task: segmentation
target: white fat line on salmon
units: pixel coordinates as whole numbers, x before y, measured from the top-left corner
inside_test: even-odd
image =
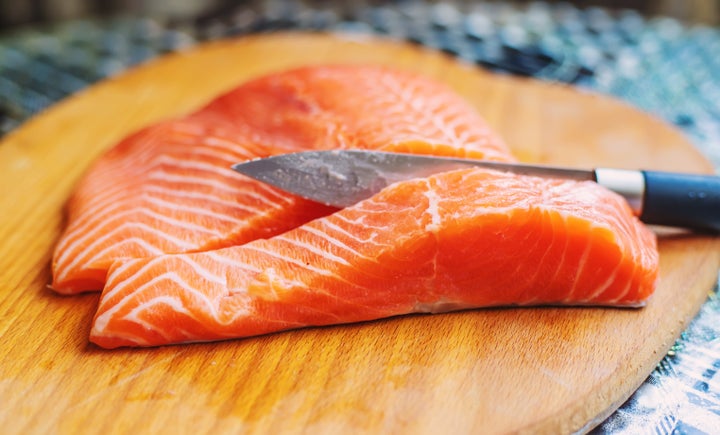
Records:
[[[152,164],[160,169],[163,169],[168,172],[175,172],[179,170],[189,170],[207,173],[213,177],[217,177],[221,172],[225,177],[236,174],[230,167],[232,163],[237,163],[234,161],[226,161],[227,165],[219,165],[197,160],[189,160],[186,158],[181,158],[164,154],[152,160]],[[160,166],[162,165],[166,165],[168,167]]]
[[[428,116],[428,113],[438,110],[437,104],[436,106],[429,105],[429,100],[423,98],[423,92],[420,92],[422,84],[416,81],[402,82],[396,78],[389,75],[385,75],[373,83],[376,91],[378,105],[391,107],[397,113],[407,116],[410,112],[416,121],[411,125],[433,124],[434,116]],[[444,132],[442,128],[437,131]],[[447,103],[447,98],[442,100]],[[399,102],[404,106],[398,106]],[[385,117],[394,119],[397,117]]]
[[[254,299],[261,299],[267,301],[278,301],[282,299],[276,290],[277,287],[282,287],[284,293],[289,289],[308,289],[308,284],[298,279],[289,278],[283,274],[279,274],[276,268],[272,267],[267,267],[260,273],[250,277],[244,288],[239,289],[231,294],[235,295],[244,294]],[[260,296],[255,292],[250,296],[250,289],[257,286],[261,287],[264,290]]]
[[[365,238],[361,238],[332,221],[336,220],[344,222],[350,227],[368,228],[362,225],[358,225],[339,214],[328,216],[328,218],[321,221],[317,221],[317,225],[322,225],[325,229],[334,231],[347,238],[348,239],[355,241],[361,244],[371,243],[377,246],[386,246],[384,245],[379,245],[375,243],[370,239]],[[340,243],[342,243],[338,237],[333,237]],[[320,232],[324,230],[316,229]]]
[[[248,140],[250,138],[244,136],[236,131],[232,131],[218,126],[208,126],[201,124],[203,120],[184,118],[186,119],[174,119],[164,126],[167,131],[156,144],[169,149],[174,149],[178,147],[189,148],[195,148],[200,144],[220,149],[246,153],[250,153],[250,148],[258,148],[257,145]],[[220,122],[225,121],[219,118]]]
[[[264,248],[254,241],[242,246],[242,249],[252,250],[278,260],[281,262],[287,262],[324,276],[337,276],[327,270],[315,267],[311,264],[292,257],[286,256],[269,249]],[[270,241],[274,239],[267,239]]]
[[[298,231],[303,231],[324,239],[330,244],[349,253],[353,255],[367,260],[371,260],[371,258],[364,255],[359,251],[351,247],[339,239],[331,235],[327,232],[321,230],[310,225],[305,225],[297,228]],[[324,221],[323,224],[327,224]]]
[[[255,309],[251,302],[254,298],[246,292],[231,292],[223,298],[219,306],[219,312],[216,320],[219,325],[226,326],[231,325],[241,318],[247,318],[257,314]],[[238,338],[233,332],[228,331],[222,335],[230,338]]]
[[[182,341],[187,343],[198,340],[193,340],[194,336],[195,338],[195,334],[191,334],[187,329],[179,327],[177,325],[173,328],[177,335],[178,332],[183,338]]]
[[[244,208],[242,203],[238,203],[237,195],[218,196],[209,193],[193,191],[162,186],[156,184],[154,185],[149,185],[143,188],[143,191],[147,193],[159,194],[165,196],[181,199],[201,200],[220,206],[223,208],[246,209],[257,213],[259,209],[250,207]]]
[[[127,314],[122,317],[123,319],[137,324],[141,326],[145,329],[156,333],[161,336],[166,340],[172,338],[170,334],[163,333],[164,329],[168,331],[169,327],[161,328],[156,325],[142,319],[140,315],[157,305],[164,305],[169,307],[174,311],[180,314],[184,314],[198,322],[200,321],[185,308],[180,299],[170,296],[157,296],[143,304],[140,304],[134,308]],[[103,320],[100,327],[96,327],[100,321],[100,315],[96,320],[93,328],[93,332],[103,331],[107,326],[109,320]],[[132,334],[134,341],[142,340],[142,338]],[[123,338],[130,338],[126,335],[123,335]]]
[[[634,280],[630,279],[626,284],[622,291],[620,292],[619,293],[617,297],[612,299],[607,302],[610,304],[616,304],[629,293],[631,289],[634,282]],[[635,276],[636,272],[635,271],[636,267],[634,267],[633,274],[631,275]]]
[[[116,209],[124,207],[124,203],[119,201],[113,203],[106,208],[101,209],[103,212],[95,213],[86,213],[82,216],[88,219],[78,219],[71,222],[71,223],[65,231],[64,236],[58,244],[56,251],[63,251],[68,244],[77,240],[77,235],[81,238],[91,237],[85,229],[90,225],[104,221],[109,216],[113,216]],[[64,258],[67,254],[63,253],[62,252],[58,258]]]
[[[101,165],[106,167],[106,171],[112,174],[123,174],[134,173],[139,174],[143,172],[142,165],[138,165],[139,162],[145,163],[153,159],[157,152],[157,140],[162,140],[158,134],[158,138],[150,137],[146,137],[139,141],[134,141],[132,152],[120,154],[116,156],[112,159],[112,166],[108,166],[110,162],[106,161],[102,161]]]
[[[179,212],[187,212],[187,214],[195,216],[203,216],[210,217],[217,220],[232,223],[236,225],[241,225],[245,224],[245,220],[235,218],[229,215],[216,212],[203,207],[197,207],[186,204],[176,203],[157,197],[141,193],[140,198],[146,201],[150,204],[155,205],[168,210]]]
[[[177,181],[167,180],[164,178],[156,178],[154,184],[146,186],[144,190],[150,192],[166,193],[170,196],[181,198],[196,198],[200,199],[207,198],[217,198],[216,203],[226,204],[233,207],[254,212],[260,212],[260,209],[256,207],[251,207],[246,203],[248,198],[269,206],[273,208],[282,208],[281,203],[291,203],[293,199],[288,195],[264,186],[256,186],[259,182],[247,179],[237,180],[233,180],[233,189],[223,196],[217,196],[221,192],[214,191],[213,194],[201,192],[192,191],[194,180],[190,178],[186,178],[182,181],[190,185],[188,189],[180,188],[176,185],[165,187],[164,182],[177,183]],[[223,197],[231,198],[228,200]]]
[[[172,335],[162,333],[172,328],[165,324],[164,327],[159,327],[153,323],[147,321],[142,318],[142,314],[146,312],[152,313],[155,306],[162,305],[169,307],[175,312],[179,314],[185,315],[200,323],[200,319],[194,315],[191,311],[186,308],[181,298],[168,295],[156,296],[146,302],[139,304],[124,316],[123,319],[133,322],[157,333],[167,339]]]
[[[329,270],[316,267],[312,263],[303,261],[299,259],[283,255],[275,251],[261,247],[259,242],[271,242],[274,238],[272,239],[264,240],[260,240],[256,242],[251,242],[242,246],[242,249],[252,250],[278,260],[281,262],[288,262],[308,271],[317,273],[322,276],[332,277],[338,280],[357,288],[370,289],[363,286],[359,286],[355,283],[349,281],[343,277],[334,273]],[[275,247],[271,245],[270,247]]]
[[[440,209],[439,205],[441,198],[437,193],[437,186],[432,186],[430,179],[425,179],[425,185],[426,189],[423,195],[428,199],[428,204],[425,212],[430,216],[430,222],[424,227],[425,231],[435,234],[441,227],[443,220],[440,214]]]
[[[605,292],[615,282],[619,272],[623,263],[623,259],[624,258],[620,257],[612,272],[608,274],[607,278],[594,292],[584,299],[583,298],[582,302],[588,302],[591,300],[593,300]],[[628,281],[632,283],[632,280]]]
[[[553,241],[551,245],[554,249],[556,240],[560,239],[564,242],[562,246],[562,250],[558,261],[552,276],[548,278],[547,282],[554,282],[563,265],[567,260],[567,252],[569,244],[569,237],[563,237],[562,235],[567,234],[567,223],[565,218],[561,215],[554,214],[553,211],[542,207],[542,215],[550,222],[551,234],[560,235],[560,237],[552,236]],[[528,304],[536,302],[541,295],[536,295],[522,303]],[[559,216],[556,218],[553,216]],[[551,252],[549,249],[547,252]]]
[[[381,235],[386,228],[386,226],[369,225],[366,221],[372,213],[381,214],[380,212],[375,212],[371,210],[362,210],[367,213],[355,219],[348,219],[341,212],[330,216],[333,218],[345,222],[350,226],[358,227],[364,229],[366,233],[369,229],[372,237],[365,239],[360,239],[356,237],[356,239],[366,243],[381,247],[387,247],[391,248],[395,245],[391,243],[377,243],[376,238]]]
[[[194,289],[181,277],[174,271],[169,271],[156,276],[133,289],[129,289],[111,308],[101,313],[95,321],[95,325],[101,330],[105,329],[111,318],[119,311],[129,305],[130,307],[135,302],[142,299],[141,295],[145,292],[154,288],[159,285],[166,289],[170,290],[175,285],[175,289],[181,292],[185,290],[186,294],[197,297],[207,308],[207,313],[210,313],[213,318],[217,318],[217,305],[204,294]],[[101,296],[103,301],[109,300],[114,294],[121,293],[130,285],[134,283],[134,280],[123,280],[114,290],[111,294]],[[178,302],[176,312],[191,314],[181,302]],[[125,319],[131,319],[130,314],[137,311],[144,304],[140,304],[132,309],[130,313],[124,316]],[[150,301],[161,298],[170,296],[154,296]],[[174,291],[164,291],[164,295],[172,294]],[[104,304],[100,304],[99,311],[104,308]],[[129,277],[137,276],[139,271]]]
[[[213,131],[212,134],[202,134],[202,143],[211,147],[229,150],[242,154],[249,158],[257,157],[256,152],[263,149],[264,147],[253,141],[251,141],[249,137],[243,137],[231,136],[230,132],[221,132],[224,133],[230,133],[230,134],[224,135],[217,131]]]
[[[570,204],[577,201],[579,196],[587,198],[586,203],[592,204],[592,210],[593,214],[604,217],[602,224],[588,215],[588,218],[594,221],[596,225],[609,228],[613,228],[613,232],[621,233],[615,237],[619,242],[626,236],[636,233],[629,221],[622,218],[617,210],[629,210],[629,207],[625,199],[614,193],[609,196],[598,197],[600,191],[594,183],[589,182],[566,183],[551,185],[550,190],[551,196],[557,198],[553,201],[560,204],[564,202]]]
[[[542,246],[539,241],[543,238],[534,237],[528,232],[528,237],[518,243],[518,246],[522,246],[522,250],[529,256],[535,255],[536,250],[540,252],[542,260],[532,262],[535,268],[532,278],[522,280],[523,283],[533,282],[542,270],[543,261],[554,244],[554,240],[548,245]],[[507,260],[509,268],[514,265],[514,269],[505,273],[509,276],[521,276],[520,273],[527,275],[531,272],[527,264],[518,263],[513,257]],[[522,288],[517,286],[517,291],[523,290],[523,294],[517,294],[516,300],[524,302],[533,298],[537,298],[537,295],[531,296],[527,293],[532,291],[529,287]],[[538,286],[534,289],[535,293],[539,293],[538,289],[542,287]],[[541,231],[545,231],[546,227],[544,224]]]
[[[628,213],[632,214],[626,201],[626,200],[618,196],[617,197],[613,196],[616,200],[617,204],[614,208],[611,204],[607,204],[606,207],[599,207],[596,209],[598,214],[605,216],[607,220],[607,227],[612,229],[616,239],[621,244],[626,236],[629,240],[633,240],[639,237],[639,232],[636,226],[630,224],[631,220],[623,220],[620,215],[615,211],[618,209],[628,209]],[[638,220],[634,216],[633,219]]]
[[[163,181],[183,183],[191,184],[190,188],[194,184],[207,186],[216,189],[232,193],[237,192],[237,188],[234,186],[224,181],[216,179],[214,176],[210,177],[197,176],[185,174],[178,174],[159,169],[155,169],[147,173],[147,179],[151,181]]]
[[[87,240],[96,237],[97,233],[109,226],[113,226],[118,221],[127,216],[131,216],[142,215],[153,218],[177,228],[188,230],[203,232],[216,237],[221,237],[224,235],[220,231],[214,230],[191,223],[169,217],[164,214],[157,213],[147,208],[139,208],[111,214],[112,219],[108,221],[102,226],[86,232],[81,230],[87,225],[73,230],[82,236],[75,239],[74,238],[72,244],[68,245],[62,253],[55,259],[59,263],[63,262],[68,255],[75,255],[75,249]],[[82,252],[84,250],[78,249]]]
[[[224,287],[228,287],[227,276],[225,275],[219,275],[204,267],[196,261],[193,261],[189,255],[184,256],[178,256],[172,261],[181,261],[186,264],[197,274],[206,280],[213,283]]]
[[[130,279],[135,279],[146,272],[150,269],[157,266],[164,261],[167,256],[162,254],[153,258],[147,259],[140,258],[122,262],[119,266],[115,266],[119,262],[115,262],[108,272],[107,282],[101,299],[101,303],[114,297],[120,290],[118,286],[125,286],[131,282]],[[137,266],[139,263],[140,267],[136,270],[128,277],[123,277],[124,273],[133,266]],[[106,290],[111,288],[111,283],[114,283],[111,290]]]
[[[543,240],[542,234],[533,238],[536,240],[534,245],[528,247],[526,251],[543,250],[539,260],[534,262],[536,266],[535,272],[530,279],[525,280],[528,282],[538,282],[537,277],[543,269],[543,266],[549,253],[555,248],[558,238],[553,236],[554,232],[554,226],[541,224],[540,226],[543,234],[549,230],[551,242],[545,245],[541,245],[541,240]],[[537,294],[533,297],[527,294],[532,288],[527,288],[522,296],[518,297],[519,300],[528,301],[532,302],[538,298]],[[548,221],[549,211],[545,209],[536,209],[536,212],[546,221]]]
[[[66,237],[77,232],[84,233],[84,228],[106,219],[110,216],[117,215],[114,210],[126,207],[126,203],[127,199],[136,200],[138,192],[131,192],[126,198],[108,198],[107,202],[96,202],[90,207],[85,208],[82,218],[74,221],[66,231],[66,236],[60,243],[60,247],[64,246],[71,240],[75,239],[72,237]],[[150,185],[141,189],[141,191],[159,191],[166,192],[163,188]],[[260,211],[254,208],[245,208],[250,213],[255,213]],[[236,208],[243,208],[235,203],[228,203]],[[144,208],[138,207],[132,210],[139,211]],[[180,193],[176,193],[176,196],[187,196]],[[172,192],[179,192],[178,189],[173,189]]]
[[[136,193],[136,185],[129,189],[127,185],[117,183],[117,179],[112,185],[101,189],[95,189],[101,192],[89,192],[82,196],[91,198],[89,199],[75,197],[71,200],[81,202],[82,206],[80,210],[75,210],[75,214],[80,214],[80,217],[75,219],[79,222],[82,222],[94,219],[93,214],[97,213],[109,207],[112,207],[119,202],[133,197]]]
[[[171,217],[166,214],[159,213],[147,207],[141,207],[143,208],[132,209],[112,214],[113,222],[109,222],[111,224],[127,216],[133,216],[140,215],[155,219],[171,226],[175,229],[187,230],[191,232],[196,231],[217,237],[221,237],[225,234],[217,230],[186,221]],[[93,233],[88,233],[85,238],[93,237]]]
[[[363,232],[367,232],[371,234],[370,238],[366,239],[366,242],[374,244],[378,246],[395,246],[391,243],[377,243],[376,239],[387,227],[383,225],[372,225],[366,221],[368,220],[372,220],[370,214],[373,211],[368,211],[367,215],[356,217],[358,218],[352,220],[348,219],[344,220],[349,224],[360,227],[366,231]],[[341,220],[345,216],[338,216],[337,218]]]
[[[132,235],[132,230],[138,229],[147,234],[151,234],[156,235],[160,239],[175,245],[174,250],[186,250],[192,248],[193,245],[182,240],[159,231],[157,229],[142,223],[128,223],[126,222],[116,227],[111,231],[100,237],[94,239],[92,243],[81,250],[79,254],[75,256],[72,262],[64,267],[59,276],[65,277],[66,274],[80,263],[89,264],[101,257],[109,251],[116,250],[121,250],[122,245],[134,244],[142,248],[150,255],[159,255],[164,253],[164,250],[153,245],[138,237],[130,237],[125,239],[98,252],[88,260],[84,261],[94,248],[102,244],[107,240],[113,238],[117,234],[129,229]]]
[[[590,236],[586,238],[585,245],[582,252],[580,256],[577,260],[577,266],[574,278],[572,280],[572,285],[567,294],[564,300],[571,300],[575,294],[579,282],[581,277],[588,267],[588,259],[591,251],[593,247],[592,238],[592,226],[588,232]]]
[[[117,208],[124,207],[124,204],[118,201],[113,201],[102,214],[85,214],[93,217],[78,228],[73,228],[73,232],[68,231],[69,235],[76,231],[83,232],[82,229],[88,225],[104,218]],[[209,200],[212,196],[196,196],[190,193],[181,191],[177,189],[164,191],[161,187],[149,186],[144,190],[166,192],[178,197],[201,197]],[[225,215],[214,214],[203,209],[199,209],[190,207],[185,207],[186,209],[236,224],[242,224],[244,221],[237,220]],[[79,243],[83,242],[87,239],[94,236],[94,233],[86,233],[85,236],[75,241],[68,250],[63,250],[60,258],[64,258],[62,254],[70,255]],[[246,192],[246,195],[279,209],[280,205],[276,202],[272,202],[265,197],[253,192]],[[149,196],[144,196],[156,204],[167,205],[167,208],[177,209],[180,206]],[[235,203],[233,208],[244,210],[249,213],[261,213],[260,209],[245,206]],[[143,214],[151,214],[151,212],[147,212],[142,208],[138,208],[126,213],[132,213],[137,212]],[[113,214],[113,220],[126,215],[125,213]],[[182,221],[176,221],[176,226],[183,227]],[[153,216],[165,221],[170,219],[157,216]],[[278,196],[275,192],[267,191],[274,196]],[[62,244],[66,244],[65,240],[71,240],[71,238],[64,239]],[[215,236],[220,236],[218,232],[213,232]],[[212,232],[209,228],[204,231]]]
[[[138,237],[129,237],[111,246],[109,246],[98,252],[83,264],[86,265],[91,265],[96,261],[101,260],[107,252],[118,250],[122,252],[124,247],[128,246],[141,247],[145,252],[144,256],[156,256],[165,254],[165,249],[149,243],[145,239]],[[90,251],[88,250],[83,250],[80,255],[87,256]],[[67,268],[75,267],[78,263],[74,262]],[[113,262],[117,259],[113,258]]]
[[[295,197],[280,189],[258,181],[250,179],[237,173],[241,177],[249,181],[249,184],[253,189],[246,193],[247,195],[269,204],[272,205],[277,205],[277,201],[288,204],[295,202]],[[264,192],[267,196],[263,196],[261,192],[255,192],[260,191]],[[269,199],[274,197],[275,201]]]
[[[92,190],[83,185],[80,191],[73,196],[71,200],[81,202],[84,209],[97,208],[96,205],[113,203],[118,198],[127,198],[132,196],[139,183],[134,183],[130,184],[131,188],[128,188],[128,184],[120,184],[116,178],[112,178],[112,182],[95,185]]]
[[[603,295],[617,280],[621,268],[625,259],[623,255],[623,257],[619,259],[617,264],[613,270],[609,275],[605,283],[592,294],[585,299],[587,300],[592,300],[592,298],[596,298]],[[625,296],[629,290],[634,280],[633,279],[629,279],[626,286],[624,287],[622,291],[617,294],[619,295],[609,302],[616,302]],[[638,267],[634,265],[633,270],[631,275],[634,277],[638,268]]]
[[[158,140],[167,141],[164,137],[167,129],[154,126],[141,132],[140,135],[135,137],[131,146],[131,152],[119,154],[114,157],[111,172],[116,173],[136,172],[138,167],[138,161],[146,161],[148,156],[153,157],[157,151],[157,144]],[[110,152],[114,151],[111,148]]]
[[[458,147],[465,146],[469,135],[463,127],[467,127],[469,122],[463,114],[457,111],[449,110],[434,102],[432,103],[430,111],[436,107],[435,116],[431,117],[433,125],[444,135],[453,141],[452,144]]]
[[[439,97],[429,98],[426,97],[416,89],[408,86],[398,85],[397,80],[393,77],[387,77],[391,83],[385,83],[391,91],[397,88],[395,104],[398,102],[404,103],[415,115],[417,122],[413,125],[430,125],[447,138],[450,139],[458,140],[454,130],[449,128],[444,123],[443,113],[446,111],[448,99]],[[422,131],[427,131],[424,127]]]
[[[249,158],[256,157],[255,153],[252,153],[238,142],[234,142],[224,139],[218,137],[208,136],[208,132],[197,129],[199,131],[188,132],[178,128],[178,124],[174,124],[168,130],[170,137],[163,137],[161,142],[162,146],[158,147],[157,143],[153,143],[150,148],[142,151],[148,153],[156,153],[158,148],[162,149],[169,154],[178,150],[190,152],[194,155],[204,154],[210,156],[215,156],[222,159],[226,159],[235,160],[239,158]],[[214,153],[209,152],[205,152],[205,148],[201,148],[197,146],[199,142],[214,150]]]
[[[109,269],[106,279],[105,288],[109,288],[113,287],[123,280],[122,275],[126,271],[140,263],[142,263],[143,259],[130,259],[126,260],[117,260],[112,263]],[[107,294],[104,294],[104,298],[108,296]]]
[[[260,273],[264,270],[254,266],[248,263],[240,261],[234,258],[226,257],[218,253],[223,250],[219,250],[217,251],[204,251],[203,255],[207,256],[215,261],[220,264],[224,266],[237,269],[241,269],[248,272],[252,274],[256,273]]]
[[[216,135],[203,135],[201,138],[202,144],[212,148],[227,151],[238,158],[252,159],[258,157],[258,151],[262,150],[262,147],[250,141],[249,138],[242,138],[238,139],[232,138],[226,138]]]
[[[219,160],[230,165],[244,159],[248,159],[258,157],[243,149],[239,144],[220,145],[219,141],[209,138],[199,137],[198,139],[202,141],[202,147],[198,146],[197,142],[190,144],[186,147],[180,147],[167,150],[163,155],[175,157],[179,157],[184,160],[192,159],[193,161],[197,161],[198,157],[201,156]]]
[[[148,174],[148,179],[157,182],[171,182],[188,184],[190,189],[195,185],[201,185],[209,187],[236,195],[246,195],[273,207],[279,207],[278,202],[289,203],[294,202],[294,197],[288,194],[284,194],[280,190],[265,186],[260,182],[254,181],[237,173],[233,172],[236,176],[233,183],[213,178],[198,176],[176,174],[155,170]],[[255,191],[260,190],[268,194],[267,196],[263,196],[260,192]],[[268,197],[277,198],[277,201],[273,201]],[[237,184],[238,180],[244,183],[241,185]],[[251,185],[252,189],[246,187]]]
[[[283,234],[274,237],[275,240],[280,240],[297,247],[303,250],[317,254],[321,258],[337,263],[348,266],[352,265],[344,258],[336,255],[328,250],[320,248],[313,243],[309,243],[289,237]],[[328,240],[328,235],[322,234],[319,236],[324,240]],[[298,230],[304,230],[301,226]],[[297,231],[292,234],[297,234]]]
[[[86,248],[79,251],[70,263],[61,265],[58,263],[56,281],[63,281],[69,273],[76,272],[75,268],[82,270],[85,268],[91,269],[92,264],[91,261],[81,261],[92,252]],[[162,250],[153,245],[148,244],[145,240],[137,237],[133,237],[123,240],[122,244],[134,243],[134,244],[143,248],[146,252],[148,256],[155,256],[165,254]],[[93,261],[105,253],[114,249],[118,249],[118,244],[116,244],[106,248],[93,257]],[[103,241],[97,241],[97,238],[95,244],[101,243]],[[113,259],[114,262],[120,259]],[[112,235],[107,235],[106,239]],[[77,267],[79,263],[81,266]]]
[[[234,153],[225,152],[221,152],[216,149],[204,147],[195,147],[197,148],[186,150],[173,150],[162,155],[174,159],[176,158],[185,161],[200,162],[213,165],[219,168],[223,168],[228,167],[240,160],[246,159],[246,157],[238,155]]]

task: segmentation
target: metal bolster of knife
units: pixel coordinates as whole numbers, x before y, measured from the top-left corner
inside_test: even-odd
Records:
[[[601,185],[619,194],[624,197],[630,206],[634,213],[638,216],[642,215],[645,189],[645,178],[642,171],[605,168],[597,168],[595,171],[596,182]]]

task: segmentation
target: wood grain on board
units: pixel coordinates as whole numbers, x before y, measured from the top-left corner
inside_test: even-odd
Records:
[[[701,306],[716,279],[720,262],[720,244],[716,236],[660,231],[661,279],[657,292],[644,309],[568,308],[485,309],[438,315],[412,315],[354,325],[297,330],[248,339],[144,349],[102,350],[86,341],[99,295],[60,297],[47,289],[51,252],[64,224],[63,206],[78,179],[96,157],[128,133],[153,122],[192,111],[221,92],[257,75],[312,63],[377,63],[418,71],[448,83],[476,107],[523,161],[562,164],[588,168],[598,165],[711,173],[711,165],[675,129],[619,101],[561,85],[491,74],[422,48],[392,42],[325,35],[275,34],[212,43],[162,58],[85,90],[30,120],[0,142],[0,402],[0,430],[4,433],[101,433],[126,432],[163,433],[300,431],[334,433],[340,431],[436,433],[532,431],[556,433],[588,429],[622,403],[647,376]]]

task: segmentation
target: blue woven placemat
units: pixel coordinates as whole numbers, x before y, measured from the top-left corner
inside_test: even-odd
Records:
[[[34,28],[0,36],[0,135],[11,131],[28,118],[71,93],[149,59],[206,40],[244,34],[285,30],[332,30],[386,35],[435,48],[496,71],[573,84],[618,97],[679,127],[716,167],[720,169],[720,29],[707,27],[691,27],[669,18],[646,18],[631,10],[611,12],[601,8],[579,9],[570,5],[535,2],[523,7],[502,3],[430,3],[407,1],[378,5],[311,7],[299,1],[274,1],[251,7],[231,7],[191,20],[172,22],[137,17],[76,21],[45,28]],[[636,393],[621,408],[593,431],[599,433],[720,433],[720,347],[720,303],[715,289],[694,321]]]

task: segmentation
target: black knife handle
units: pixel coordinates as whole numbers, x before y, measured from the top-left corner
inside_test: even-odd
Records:
[[[639,218],[644,222],[650,224],[680,227],[699,230],[720,231],[720,177],[708,175],[700,175],[653,171],[643,171],[645,187],[642,210]]]

